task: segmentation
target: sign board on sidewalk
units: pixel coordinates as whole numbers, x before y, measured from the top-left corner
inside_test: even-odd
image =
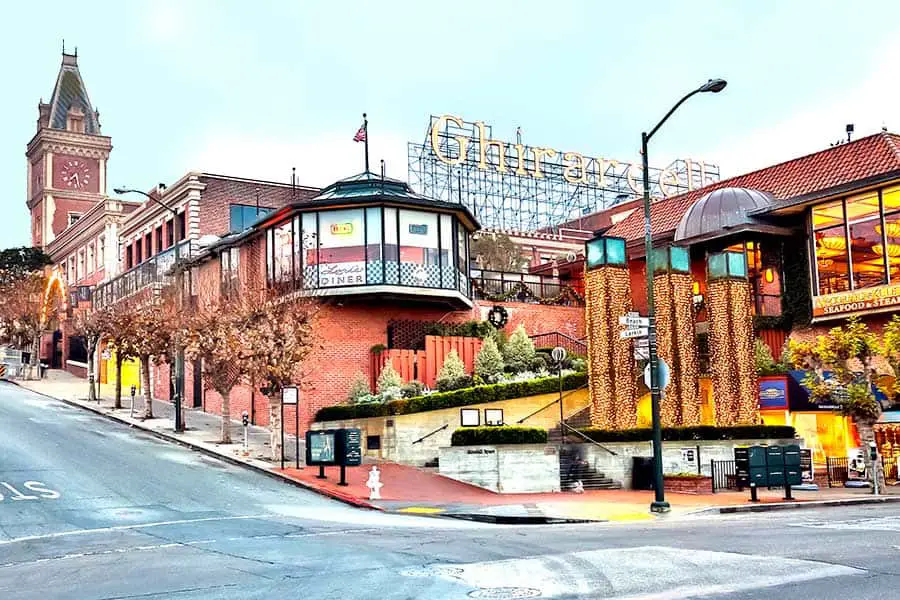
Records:
[[[298,404],[298,388],[295,386],[290,386],[282,388],[282,404],[290,405],[294,405]]]
[[[307,431],[306,440],[306,461],[307,465],[315,466],[324,465],[332,465],[337,464],[336,459],[336,434],[337,430],[322,430],[318,431]]]
[[[812,449],[808,448],[800,448],[800,465],[802,481],[805,483],[814,483],[814,470],[812,458]]]

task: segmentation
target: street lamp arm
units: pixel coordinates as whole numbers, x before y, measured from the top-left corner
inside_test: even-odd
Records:
[[[702,91],[702,88],[698,88],[687,94],[673,106],[659,122],[646,136],[647,142],[651,138],[677,109],[685,102],[694,95]]]
[[[129,193],[134,193],[142,195],[171,212],[177,217],[178,215],[177,209],[171,207],[152,195],[142,190],[126,188],[114,188],[114,192],[121,195]]]

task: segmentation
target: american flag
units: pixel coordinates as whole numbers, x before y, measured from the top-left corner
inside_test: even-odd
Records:
[[[366,142],[366,127],[364,123],[358,130],[354,136],[352,141],[359,142]]]

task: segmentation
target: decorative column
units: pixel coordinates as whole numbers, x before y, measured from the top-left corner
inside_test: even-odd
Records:
[[[661,404],[661,415],[663,426],[678,426],[699,425],[701,421],[701,400],[699,390],[699,363],[697,354],[695,324],[692,300],[692,281],[690,273],[690,255],[687,248],[673,246],[653,250],[652,261],[654,271],[654,285],[657,314],[657,341],[658,355],[669,365],[670,379],[669,385],[664,389]]]
[[[598,237],[586,243],[585,297],[586,303],[586,329],[588,352],[588,366],[591,426],[607,429],[618,429],[635,427],[637,422],[637,409],[632,340],[620,340],[618,319],[631,310],[630,276],[628,272],[624,238]]]
[[[744,251],[728,251],[709,254],[707,258],[710,362],[716,411],[716,422],[720,427],[741,424],[755,424],[759,422],[757,373],[755,363],[751,289],[747,274],[746,257]]]

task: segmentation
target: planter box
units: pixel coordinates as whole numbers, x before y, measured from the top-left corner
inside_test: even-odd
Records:
[[[666,491],[678,493],[695,494],[712,494],[712,478],[704,476],[700,477],[692,477],[668,476],[664,476],[664,487]]]

